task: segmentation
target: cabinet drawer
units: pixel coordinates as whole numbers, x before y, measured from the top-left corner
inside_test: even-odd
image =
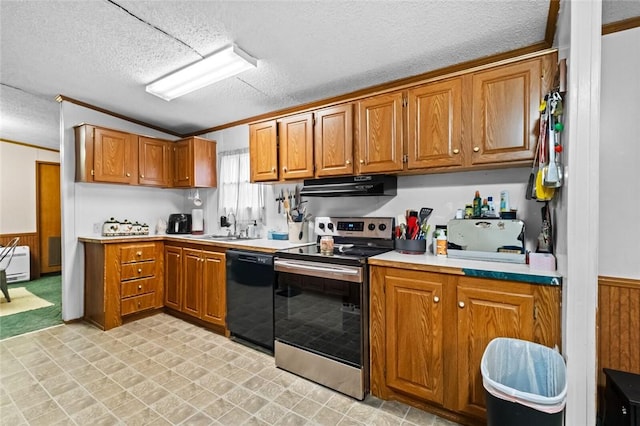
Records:
[[[121,315],[126,315],[141,311],[148,309],[154,308],[155,300],[156,296],[155,292],[154,292],[128,298],[121,301]]]
[[[157,281],[158,281],[156,277],[151,277],[138,280],[134,280],[121,283],[121,298],[125,298],[133,296],[140,295],[156,291],[157,287]]]
[[[149,262],[145,262],[122,265],[121,270],[121,281],[124,281],[146,277],[154,277],[156,270],[156,261],[151,261]]]
[[[150,244],[138,244],[129,246],[125,246],[120,248],[120,262],[123,264],[142,261],[155,260],[156,245],[152,243]]]

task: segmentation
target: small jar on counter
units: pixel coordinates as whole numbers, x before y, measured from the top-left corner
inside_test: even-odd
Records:
[[[334,240],[332,236],[322,236],[320,240],[320,250],[321,254],[328,255],[332,255],[334,250]]]

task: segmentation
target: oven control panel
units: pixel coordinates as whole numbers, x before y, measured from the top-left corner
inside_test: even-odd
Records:
[[[316,235],[321,236],[329,235],[334,236],[351,237],[370,238],[393,239],[394,218],[382,217],[361,217],[357,218],[351,217],[316,217],[314,230]]]

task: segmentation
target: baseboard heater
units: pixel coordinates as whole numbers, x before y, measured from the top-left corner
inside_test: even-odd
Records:
[[[30,253],[29,246],[16,246],[14,254],[8,268],[6,269],[7,283],[11,283],[25,281],[30,281]]]

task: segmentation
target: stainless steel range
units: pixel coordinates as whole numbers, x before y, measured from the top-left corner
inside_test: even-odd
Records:
[[[393,249],[394,218],[318,217],[315,222],[315,232],[318,237],[318,244],[277,252],[274,262],[276,277],[274,300],[275,345],[274,353],[277,366],[360,400],[364,399],[369,390],[369,290],[367,258]],[[330,254],[323,254],[320,243],[322,236],[333,236],[334,248]]]

